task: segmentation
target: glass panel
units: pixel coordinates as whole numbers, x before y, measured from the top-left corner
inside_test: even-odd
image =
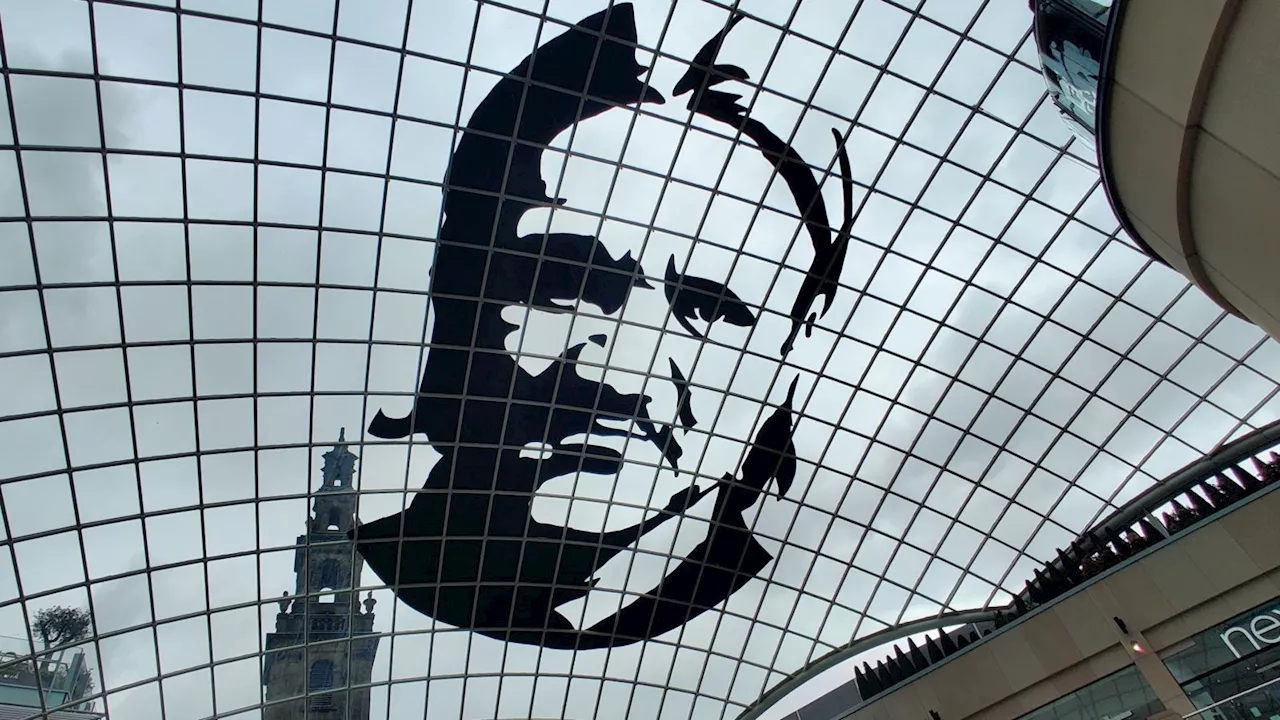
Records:
[[[1276,416],[1280,346],[1211,305],[1187,307],[1187,281],[1134,253],[1053,102],[1090,138],[1108,2],[1050,0],[1036,29],[1027,2],[862,0],[502,0],[0,0],[0,504],[0,633],[1,673],[31,705],[38,679],[70,705],[124,720],[326,716],[455,720],[529,717],[730,719],[828,652],[913,618],[1006,603],[1059,548],[1175,466]],[[31,643],[33,619],[56,608],[91,618],[75,641]],[[1083,704],[1131,706],[1116,681]]]
[[[1205,631],[1164,651],[1162,657],[1173,676],[1181,683],[1241,661],[1247,661],[1250,667],[1257,668],[1265,666],[1280,658],[1280,647],[1274,647],[1280,640],[1280,600],[1273,600]]]
[[[1183,685],[1183,690],[1197,707],[1206,709],[1195,717],[1217,720],[1270,720],[1280,715],[1280,683],[1275,682],[1280,678],[1277,657],[1274,653],[1270,662],[1259,665],[1262,660],[1244,662],[1204,678]]]
[[[1077,134],[1090,139],[1096,131],[1096,110],[1108,9],[1087,0],[1071,0],[1065,3],[1055,0],[1040,0],[1036,9],[1035,34],[1045,78],[1054,102]]]
[[[1143,720],[1165,710],[1163,706],[1136,666],[1129,666],[1024,716],[1018,720]]]

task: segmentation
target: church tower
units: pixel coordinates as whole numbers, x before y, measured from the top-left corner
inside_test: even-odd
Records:
[[[347,449],[344,430],[333,448],[323,455],[322,486],[311,495],[312,505],[306,533],[298,537],[294,565],[296,584],[293,594],[284,592],[273,632],[267,634],[262,680],[267,704],[263,716],[265,720],[369,720],[369,687],[378,640],[373,634],[375,600],[370,595],[361,603],[354,588],[358,585],[363,562],[346,535],[355,523],[356,490],[353,483],[357,456]]]

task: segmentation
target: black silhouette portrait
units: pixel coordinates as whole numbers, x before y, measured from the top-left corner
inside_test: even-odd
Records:
[[[502,640],[565,649],[604,648],[652,639],[723,603],[774,560],[752,531],[744,514],[764,498],[786,496],[796,476],[796,376],[779,380],[781,398],[764,412],[739,460],[698,484],[693,439],[718,412],[716,404],[705,400],[694,369],[674,354],[642,363],[649,376],[636,392],[586,357],[610,343],[609,333],[595,333],[546,355],[533,367],[520,356],[528,318],[622,317],[641,300],[665,312],[665,333],[699,343],[739,332],[746,339],[765,312],[723,281],[693,274],[680,257],[651,268],[630,252],[615,253],[596,235],[521,231],[521,221],[530,211],[558,208],[566,201],[551,196],[543,171],[544,151],[562,133],[597,116],[667,103],[663,93],[645,83],[646,69],[637,60],[637,30],[631,4],[616,4],[547,40],[495,85],[472,114],[452,157],[444,188],[443,221],[432,271],[431,302],[434,321],[423,377],[410,415],[396,418],[379,413],[367,429],[375,438],[402,439],[422,433],[442,456],[404,512],[361,525],[352,534],[368,566],[408,605],[433,619]],[[779,362],[830,306],[839,282],[850,225],[850,170],[837,133],[833,147],[844,179],[844,223],[831,228],[817,171],[721,86],[750,79],[742,67],[716,63],[720,47],[741,18],[735,14],[698,53],[670,94],[687,97],[688,112],[745,138],[739,143],[768,162],[790,194],[813,257],[793,302],[777,316],[790,328],[772,341],[768,353]],[[703,501],[714,506],[705,536],[651,587],[638,591],[604,619],[577,625],[562,609],[592,591],[600,567]],[[535,518],[535,496],[544,485],[567,478],[584,485],[610,478],[625,485],[633,451],[653,458],[647,472],[684,485],[628,523],[587,529]]]

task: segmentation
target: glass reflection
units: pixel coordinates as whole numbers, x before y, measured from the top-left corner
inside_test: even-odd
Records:
[[[1204,711],[1196,717],[1250,720],[1280,716],[1280,652],[1280,646],[1271,643],[1275,638],[1277,604],[1273,600],[1206,630],[1167,651],[1163,658],[1169,670],[1195,705]]]
[[[1056,106],[1074,133],[1091,144],[1097,127],[1097,97],[1107,24],[1110,16],[1110,2],[1097,2],[1093,0],[1038,0],[1035,7],[1035,36],[1041,59],[1043,73]]]
[[[1254,663],[1243,663],[1184,685],[1183,690],[1196,706],[1206,710],[1195,717],[1217,720],[1256,720],[1260,718],[1273,718],[1280,714],[1280,683],[1273,682],[1280,678],[1277,662],[1273,661],[1257,668]]]
[[[1166,709],[1142,676],[1137,667],[1131,665],[1024,716],[1019,720],[1144,720]]]

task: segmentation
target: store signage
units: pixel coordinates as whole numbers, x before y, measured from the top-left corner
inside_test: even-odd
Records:
[[[1280,608],[1274,608],[1237,625],[1226,628],[1220,635],[1221,640],[1237,659],[1248,653],[1260,650],[1265,646],[1280,644]]]

